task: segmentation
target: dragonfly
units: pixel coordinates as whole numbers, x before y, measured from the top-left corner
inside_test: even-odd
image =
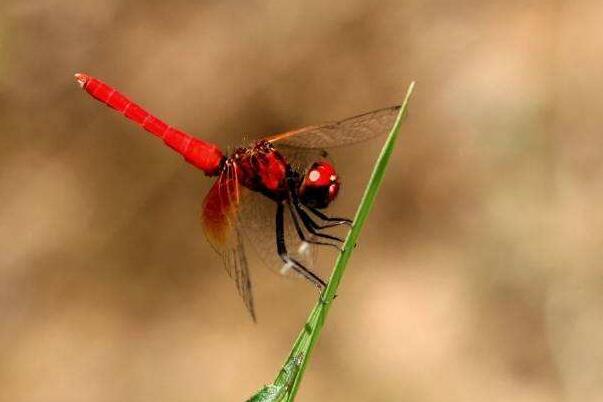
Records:
[[[112,108],[160,139],[188,162],[202,171],[206,176],[217,178],[202,203],[201,221],[207,240],[222,258],[225,267],[253,320],[256,321],[251,279],[243,240],[244,236],[260,250],[260,256],[270,261],[269,265],[280,264],[281,272],[289,271],[308,280],[322,292],[328,283],[312,271],[311,257],[318,246],[333,247],[340,249],[344,239],[328,232],[332,228],[353,223],[350,219],[331,216],[324,211],[338,196],[341,186],[341,181],[326,150],[367,140],[386,133],[391,128],[400,109],[400,105],[380,109],[335,122],[306,127],[261,138],[248,146],[240,146],[227,155],[216,145],[202,140],[170,125],[147,111],[120,92],[102,81],[87,74],[77,73],[75,78],[80,87],[95,99]]]

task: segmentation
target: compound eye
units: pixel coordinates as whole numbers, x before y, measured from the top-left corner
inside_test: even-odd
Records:
[[[317,182],[319,181],[321,177],[321,173],[317,170],[310,170],[310,171],[308,174],[308,180],[311,182]]]
[[[340,188],[340,183],[335,179],[331,185],[330,184],[328,194],[329,202],[330,202],[334,200],[337,196]]]
[[[309,185],[316,186],[328,186],[331,182],[331,177],[335,175],[331,171],[331,169],[325,168],[325,166],[316,162],[308,172],[306,176],[307,181]]]
[[[299,190],[300,200],[306,205],[317,208],[326,208],[336,197],[339,190],[340,184],[334,168],[329,162],[323,161],[314,163],[305,175]]]

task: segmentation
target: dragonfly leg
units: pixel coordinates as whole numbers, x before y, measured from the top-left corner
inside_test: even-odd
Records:
[[[281,259],[293,269],[315,285],[318,288],[322,291],[326,287],[326,283],[319,277],[299,262],[288,255],[284,237],[284,204],[280,201],[277,205],[276,218],[276,239],[277,251]]]
[[[297,233],[299,238],[304,242],[312,244],[328,246],[334,247],[340,250],[340,248],[338,245],[328,242],[319,241],[311,239],[307,239],[300,225],[299,221],[300,217],[298,217],[297,212],[292,205],[288,202],[288,208],[291,214],[295,229]],[[312,231],[309,230],[313,235]],[[322,236],[316,236],[319,237],[324,237]],[[304,226],[305,228],[305,223]]]
[[[312,234],[319,237],[336,241],[342,244],[343,239],[333,235],[322,233],[319,231],[324,228],[319,225],[311,219],[311,217],[298,205],[295,206],[297,212],[300,217],[305,228]]]
[[[351,220],[344,218],[330,218],[316,209],[307,206],[301,203],[297,195],[296,188],[296,184],[294,179],[291,176],[288,180],[290,198],[297,213],[308,231],[318,237],[322,237],[340,242],[344,241],[337,237],[320,233],[318,231],[343,224],[347,224],[351,225]],[[324,225],[320,225],[313,220],[303,208],[307,208],[321,219],[327,221],[331,220],[333,222]]]
[[[352,226],[353,221],[347,218],[334,217],[330,217],[317,209],[306,205],[303,206],[306,208],[316,216],[322,220],[327,222],[331,222],[330,224],[324,225],[325,228],[330,227],[336,226],[344,224],[350,226]]]

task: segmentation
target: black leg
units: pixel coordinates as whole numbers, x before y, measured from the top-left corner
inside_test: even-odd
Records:
[[[326,283],[319,277],[296,260],[288,256],[284,236],[284,204],[280,202],[277,203],[276,220],[276,239],[277,251],[282,260],[287,264],[291,265],[291,268],[306,278],[322,291],[326,287]]]
[[[305,209],[306,208],[315,215],[319,218],[325,221],[330,222],[334,222],[330,225],[324,226],[326,227],[339,226],[337,225],[345,224],[351,226],[352,226],[353,221],[347,218],[331,217],[328,216],[317,209],[312,207],[306,206],[304,205]]]
[[[326,228],[319,225],[311,219],[311,218],[302,208],[299,204],[295,204],[296,211],[300,217],[306,229],[312,234],[316,236],[336,241],[342,243],[344,239],[331,235],[322,233],[317,231]]]
[[[345,224],[352,226],[352,221],[346,218],[331,218],[314,208],[312,208],[302,204],[297,196],[296,188],[296,184],[292,177],[289,177],[287,181],[289,188],[289,192],[290,198],[297,212],[304,223],[304,226],[312,233],[320,237],[330,238],[331,239],[342,242],[341,239],[326,235],[322,236],[311,229],[321,230]],[[310,218],[310,216],[305,212],[304,208],[307,208],[318,217],[323,220],[331,223],[324,225],[320,225]]]
[[[287,206],[291,214],[292,219],[294,223],[295,228],[299,238],[303,241],[312,244],[328,246],[334,247],[341,251],[339,246],[333,243],[317,241],[312,239],[307,239],[299,223],[298,219],[300,219],[297,214],[297,212],[292,205],[288,202]],[[304,222],[304,227],[306,227],[310,233],[318,237],[331,238],[327,235],[323,235],[319,233],[313,232],[313,229],[308,228]]]

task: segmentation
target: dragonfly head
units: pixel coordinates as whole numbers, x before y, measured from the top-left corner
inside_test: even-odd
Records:
[[[299,189],[299,196],[302,203],[311,207],[321,209],[326,208],[337,196],[340,187],[340,183],[334,167],[328,161],[320,161],[312,164],[304,176]]]

